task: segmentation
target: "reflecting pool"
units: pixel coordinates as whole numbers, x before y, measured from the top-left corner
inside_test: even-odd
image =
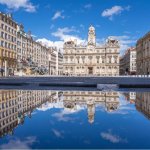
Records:
[[[78,148],[82,149],[87,148],[89,149],[94,148],[111,149],[122,148],[124,149],[150,148],[150,141],[149,143],[150,135],[150,93],[146,92],[137,93],[133,92],[123,93],[116,92],[90,91],[67,91],[31,90],[0,90],[0,149],[8,149],[13,148],[24,149],[39,148],[37,149],[55,148],[59,149],[64,148],[76,149]]]

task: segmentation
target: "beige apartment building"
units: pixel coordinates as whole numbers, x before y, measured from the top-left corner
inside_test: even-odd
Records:
[[[22,66],[22,68],[24,64],[28,62],[26,61],[30,59],[31,63],[31,65],[36,66],[38,68],[42,67],[48,70],[49,64],[48,56],[49,54],[49,49],[45,46],[42,45],[42,43],[37,42],[32,38],[31,33],[32,32],[25,33],[23,25],[17,25],[17,55],[18,67],[18,71],[20,71],[20,67]],[[25,66],[23,72],[25,75],[29,75],[32,74],[31,69],[31,67],[27,66]],[[22,69],[21,70],[22,72]]]
[[[63,75],[63,55],[59,50],[58,53],[58,75]]]
[[[135,47],[131,47],[127,49],[125,53],[121,58],[120,56],[120,75],[135,75],[137,70],[136,67],[136,49]]]
[[[5,14],[0,12],[0,65],[0,76],[19,75],[19,76],[32,75],[44,75],[42,74],[49,75],[57,75],[62,74],[63,66],[62,68],[63,62],[63,54],[59,53],[56,47],[52,47],[50,48],[40,42],[37,42],[33,37],[30,31],[27,34],[24,30],[24,26],[15,22],[10,14]]]
[[[63,55],[57,47],[49,47],[49,53],[50,51],[49,58],[49,75],[62,75],[63,73]]]
[[[92,26],[89,27],[88,36],[88,42],[86,46],[82,45],[77,45],[77,41],[69,41],[65,42],[63,47],[64,53],[63,69],[63,73],[66,75],[80,75],[78,76],[84,75],[88,75],[107,76],[112,76],[119,75],[119,52],[120,48],[119,43],[117,40],[110,38],[108,38],[106,43],[102,45],[96,45],[96,35],[95,28]]]
[[[17,45],[17,24],[13,19],[11,15],[12,14],[5,14],[1,12],[0,13],[0,76],[4,76],[13,75],[16,68],[16,59],[17,53],[16,55]]]
[[[148,33],[138,40],[136,44],[137,58],[137,74],[140,75],[149,75],[150,73],[150,32],[148,32]]]
[[[49,49],[50,53],[49,58],[49,74],[52,75],[56,75],[57,73],[57,66],[56,68],[57,62],[57,48],[55,47],[50,47]]]

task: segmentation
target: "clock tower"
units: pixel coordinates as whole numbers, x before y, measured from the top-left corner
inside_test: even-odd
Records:
[[[95,47],[96,45],[96,38],[95,29],[92,25],[89,27],[88,36],[88,47]]]

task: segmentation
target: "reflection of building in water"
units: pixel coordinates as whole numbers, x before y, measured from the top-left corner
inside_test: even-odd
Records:
[[[110,92],[92,91],[70,91],[68,92],[64,92],[63,97],[64,95],[64,107],[65,107],[71,110],[77,110],[77,105],[81,106],[85,105],[87,106],[88,118],[89,122],[92,123],[94,122],[94,118],[95,110],[96,105],[102,105],[106,107],[106,110],[110,112],[116,110],[118,108],[119,104],[119,96],[117,92]]]
[[[92,123],[94,122],[95,108],[95,102],[93,100],[89,100],[88,102],[87,100],[87,105],[88,119],[91,124]]]
[[[17,111],[18,107],[17,102],[17,92],[12,90],[13,91],[0,91],[0,135],[6,132],[12,134],[13,132],[13,127],[14,129],[17,125],[17,118],[18,116]]]
[[[2,90],[4,91],[0,91],[0,137],[5,135],[6,134],[10,133],[11,134],[13,133],[13,129],[19,124],[23,124],[25,116],[28,115],[30,118],[32,112],[35,108],[39,107],[44,103],[48,101],[52,102],[52,101],[57,100],[59,95],[61,95],[57,92],[45,91],[24,91]],[[53,99],[54,96],[54,100]]]
[[[24,122],[25,116],[31,117],[32,113],[34,109],[38,108],[38,110],[47,110],[53,108],[63,108],[73,112],[80,110],[82,106],[86,106],[87,107],[88,119],[90,123],[94,123],[95,108],[97,105],[101,105],[105,107],[107,111],[111,112],[112,111],[117,109],[119,105],[119,97],[117,92],[108,92],[94,91],[90,92],[82,91],[81,92],[77,91],[64,92],[62,96],[62,92],[50,91],[25,91],[19,90],[21,91],[9,90],[2,90],[4,91],[0,91],[0,137],[5,135],[9,133],[13,135],[13,129],[18,126],[16,125],[23,124]]]
[[[135,104],[136,96],[136,92],[127,92],[129,93],[124,93],[124,95],[127,101],[128,101],[133,104],[134,102]]]
[[[149,92],[145,92],[139,93],[139,91],[136,95],[137,98],[136,99],[135,105],[137,110],[141,112],[143,114],[149,119],[150,119],[150,93]]]

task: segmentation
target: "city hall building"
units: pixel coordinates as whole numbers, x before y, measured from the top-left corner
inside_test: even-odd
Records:
[[[119,50],[120,48],[119,43],[117,40],[110,38],[108,38],[105,44],[98,46],[96,44],[96,37],[95,28],[92,26],[89,27],[88,36],[88,41],[86,46],[81,45],[77,45],[77,41],[68,41],[64,43],[64,47],[63,48],[64,52],[63,69],[63,73],[66,75],[76,75],[81,76],[88,75],[107,76],[114,76],[119,75]]]

